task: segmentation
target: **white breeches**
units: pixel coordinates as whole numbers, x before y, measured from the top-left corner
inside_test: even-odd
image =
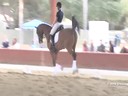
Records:
[[[58,22],[54,24],[51,30],[50,35],[52,35],[56,32],[57,28],[62,24]]]

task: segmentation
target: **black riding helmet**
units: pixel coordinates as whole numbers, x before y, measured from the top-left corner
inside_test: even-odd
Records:
[[[60,8],[62,7],[62,6],[61,2],[57,2],[57,5],[56,6]]]

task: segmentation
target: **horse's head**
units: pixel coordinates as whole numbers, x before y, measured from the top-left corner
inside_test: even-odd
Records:
[[[48,41],[49,39],[49,34],[52,27],[50,25],[46,24],[41,24],[35,29],[37,29],[37,33],[39,42],[41,45],[43,42],[43,41],[44,35]]]

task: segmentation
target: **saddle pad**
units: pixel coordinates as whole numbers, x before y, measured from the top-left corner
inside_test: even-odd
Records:
[[[55,35],[54,40],[56,44],[59,38],[59,33],[61,32],[57,32]]]

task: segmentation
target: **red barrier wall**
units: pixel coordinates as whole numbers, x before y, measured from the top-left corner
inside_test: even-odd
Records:
[[[77,52],[77,59],[78,67],[83,68],[100,69],[117,70],[128,70],[128,54],[116,54],[104,53],[100,53],[82,52]],[[34,65],[48,66],[52,66],[51,56],[50,55],[49,51],[28,50],[24,50],[10,49],[0,49],[0,62],[3,63],[23,64]],[[57,63],[65,67],[71,67],[72,61],[72,57],[66,52],[63,51],[59,53]]]

